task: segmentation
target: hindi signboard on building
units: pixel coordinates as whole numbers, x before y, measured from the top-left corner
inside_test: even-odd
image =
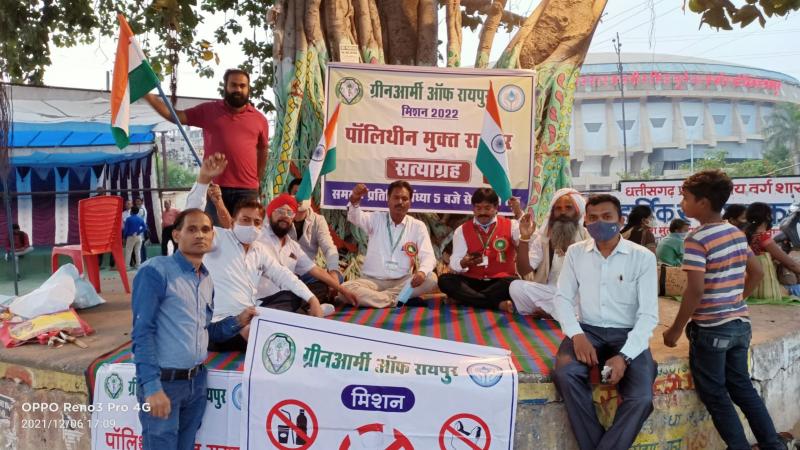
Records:
[[[364,183],[371,190],[361,205],[375,209],[386,208],[387,184],[397,180],[407,180],[415,189],[411,211],[438,211],[471,213],[470,197],[476,187],[488,186],[475,164],[490,80],[494,85],[503,133],[497,136],[505,145],[492,146],[507,151],[513,194],[521,198],[529,198],[531,167],[534,153],[535,75],[533,71],[514,70],[449,69],[403,66],[333,64],[328,65],[327,115],[341,104],[337,133],[337,169],[324,178],[321,204],[327,208],[345,209],[351,189],[357,183]]]
[[[672,220],[678,218],[689,220],[693,227],[698,226],[698,222],[687,218],[680,206],[682,179],[680,180],[660,180],[620,182],[620,191],[612,193],[619,198],[622,205],[623,214],[627,215],[634,206],[645,205],[651,208],[654,216],[653,231],[657,238],[669,234],[669,225]],[[772,206],[773,220],[776,224],[786,217],[790,206],[800,194],[800,176],[788,177],[740,178],[733,179],[734,189],[727,203],[748,205],[755,202],[763,202]]]
[[[243,407],[247,414],[242,421],[241,449],[277,448],[282,449],[359,449],[364,448],[425,449],[475,448],[480,449],[512,449],[517,395],[517,374],[507,350],[424,337],[335,321],[306,317],[274,310],[260,309],[251,326],[242,393]]]

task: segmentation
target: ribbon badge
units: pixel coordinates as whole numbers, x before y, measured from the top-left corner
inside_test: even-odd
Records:
[[[411,262],[412,269],[412,273],[416,273],[418,265],[418,255],[419,251],[417,246],[414,242],[408,241],[410,242],[405,243],[402,248],[405,253],[409,258]]]
[[[508,241],[504,238],[496,238],[493,243],[493,247],[498,253],[498,262],[506,262],[506,251],[508,247]]]

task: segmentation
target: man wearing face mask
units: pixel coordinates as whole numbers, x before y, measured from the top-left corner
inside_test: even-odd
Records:
[[[338,293],[350,304],[356,306],[356,298],[350,291],[340,285],[338,280],[329,274],[308,257],[298,243],[288,237],[289,230],[293,228],[293,217],[297,213],[298,205],[294,197],[286,192],[273,199],[266,208],[266,217],[270,222],[262,228],[256,240],[264,246],[275,260],[299,277],[305,275],[312,276]],[[262,276],[259,282],[256,297],[263,306],[290,311],[296,311],[303,306],[304,299],[290,290],[283,290],[268,277]],[[334,310],[333,305],[322,304],[324,315],[330,315]]]
[[[511,300],[501,303],[500,308],[507,312],[518,312],[524,315],[531,315],[537,318],[547,318],[552,316],[554,311],[554,301],[557,283],[567,249],[574,243],[587,239],[589,235],[583,225],[583,218],[585,206],[585,200],[579,192],[570,188],[564,188],[554,193],[549,212],[544,225],[540,230],[536,230],[531,211],[522,217],[520,224],[520,236],[519,253],[528,257],[517,257],[517,271],[523,279],[512,282],[509,288]]]
[[[656,255],[659,263],[665,264],[669,266],[678,267],[683,264],[684,250],[684,240],[688,234],[690,225],[687,221],[680,219],[673,219],[670,224],[670,234],[662,239],[657,246]]]
[[[413,196],[413,189],[409,183],[401,179],[390,184],[387,189],[388,203],[388,212],[364,212],[360,206],[361,199],[369,190],[364,184],[358,184],[353,188],[348,206],[348,220],[366,232],[369,237],[367,252],[362,268],[362,277],[343,284],[357,296],[359,306],[383,308],[397,305],[398,296],[408,283],[412,289],[410,297],[417,297],[436,288],[436,276],[433,272],[436,261],[427,228],[423,222],[407,215]]]
[[[205,255],[203,262],[208,269],[215,286],[215,303],[212,321],[216,322],[237,315],[247,308],[253,306],[273,307],[274,306],[257,302],[257,288],[262,276],[267,277],[282,289],[291,291],[307,303],[310,315],[322,317],[323,313],[318,300],[308,289],[291,271],[280,264],[266,247],[256,240],[261,232],[264,211],[263,206],[253,198],[240,201],[233,211],[233,229],[216,227],[211,251]],[[210,181],[224,171],[227,163],[223,154],[213,154],[204,160],[197,179],[186,200],[186,208],[204,208]],[[210,349],[217,351],[246,350],[249,326],[242,329],[238,335],[229,341],[212,345]],[[220,212],[227,216],[227,211],[221,208]]]
[[[558,282],[554,315],[566,336],[558,351],[553,379],[564,401],[572,429],[581,450],[603,450],[629,448],[653,409],[653,384],[658,370],[649,350],[649,339],[658,321],[657,275],[655,255],[644,247],[620,237],[623,220],[619,200],[612,195],[602,194],[590,197],[587,201],[585,223],[591,238],[568,247]],[[590,368],[598,366],[603,369],[605,381],[616,386],[622,401],[617,409],[613,423],[606,431],[596,416],[589,379]],[[575,312],[576,305],[579,312],[580,323]]]
[[[230,163],[226,171],[215,178],[214,182],[221,187],[223,201],[228,211],[232,211],[238,202],[245,199],[258,196],[260,181],[264,176],[268,152],[268,125],[265,116],[250,104],[250,75],[241,69],[228,69],[223,76],[224,95],[222,100],[206,102],[185,110],[176,110],[177,116],[181,124],[202,128],[204,141],[204,158],[216,153],[224,154]],[[172,121],[172,117],[168,108],[159,97],[149,93],[144,98],[158,114],[167,120]],[[219,225],[215,208],[210,204],[207,212],[214,218],[215,225]]]
[[[474,219],[457,227],[453,237],[453,252],[450,259],[451,273],[441,275],[438,282],[440,290],[458,303],[478,308],[497,309],[500,303],[509,299],[509,286],[516,277],[516,256],[519,239],[519,222],[497,215],[500,199],[492,188],[477,188],[473,194],[472,200]]]

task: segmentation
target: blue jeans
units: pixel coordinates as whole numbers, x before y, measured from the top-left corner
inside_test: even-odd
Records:
[[[701,327],[692,322],[687,326],[686,334],[690,344],[689,362],[697,394],[708,410],[719,434],[731,450],[749,450],[751,447],[746,438],[741,422],[733,404],[738,405],[747,419],[761,450],[786,448],[779,443],[775,428],[764,403],[754,388],[748,370],[748,353],[751,337],[751,324],[737,319],[718,326],[710,327]]]
[[[571,427],[580,450],[606,450],[630,448],[646,420],[653,410],[653,383],[657,374],[657,364],[652,358],[650,350],[646,349],[631,362],[617,386],[618,392],[623,401],[617,409],[611,427],[605,430],[598,420],[592,397],[592,388],[589,381],[590,367],[577,360],[572,339],[567,336],[560,345],[556,360],[556,367],[553,373],[553,380],[564,401]],[[586,324],[580,324],[583,332],[596,351],[601,368],[605,361],[618,354],[625,343],[630,329],[597,327]]]
[[[200,427],[206,406],[207,371],[204,367],[192,380],[162,381],[162,386],[165,393],[170,400],[171,405],[170,416],[166,419],[157,418],[142,410],[139,413],[139,419],[142,426],[143,450],[193,450],[197,431]],[[138,386],[137,397],[140,404],[144,403],[142,386]]]

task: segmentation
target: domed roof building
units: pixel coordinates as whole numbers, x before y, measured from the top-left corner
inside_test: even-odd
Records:
[[[575,188],[587,190],[604,190],[613,188],[625,169],[624,148],[627,147],[628,173],[635,174],[648,169],[652,175],[677,175],[681,166],[715,152],[725,151],[729,162],[762,158],[766,120],[776,103],[787,102],[800,103],[800,83],[796,78],[778,72],[728,63],[682,56],[632,53],[622,55],[625,121],[619,86],[619,74],[616,53],[588,54],[576,87],[571,134],[571,171]]]

